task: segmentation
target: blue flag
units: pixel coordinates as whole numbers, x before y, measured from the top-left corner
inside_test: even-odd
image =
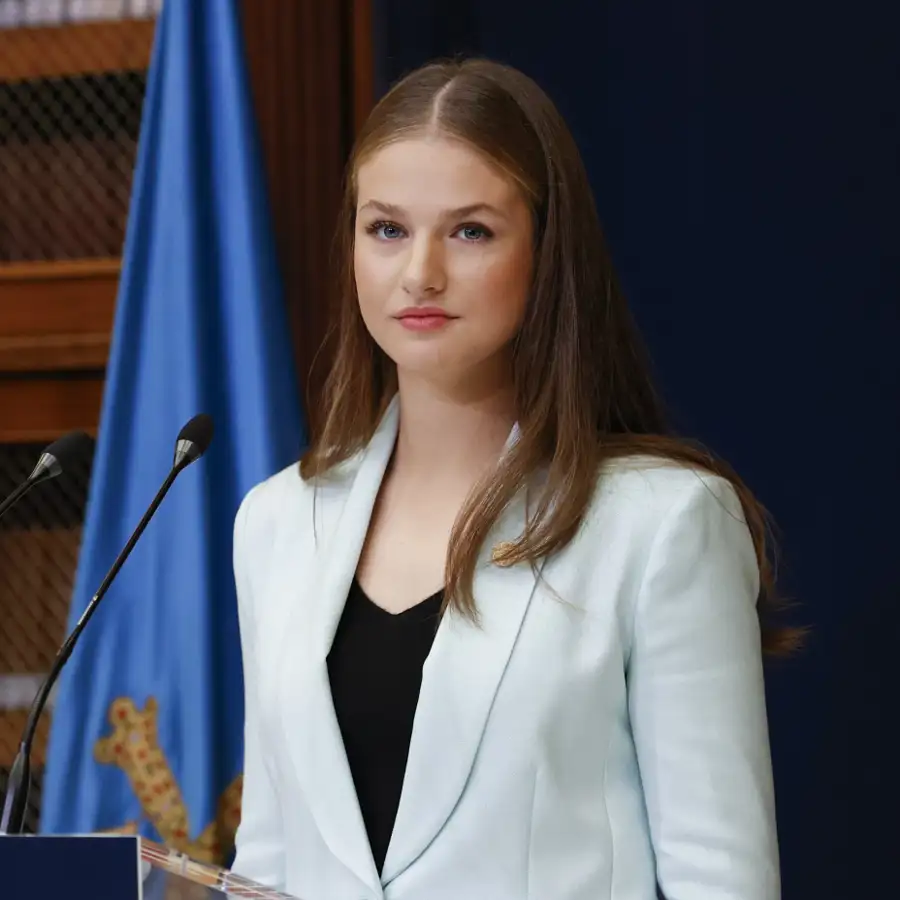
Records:
[[[54,710],[42,804],[42,831],[51,833],[124,829],[162,840],[200,859],[226,860],[239,813],[243,704],[239,636],[231,560],[233,518],[248,488],[295,460],[302,450],[304,428],[269,220],[236,3],[193,0],[165,4],[158,25],[146,97],[108,372],[81,551],[69,625],[73,626],[169,471],[179,428],[199,411],[215,419],[215,438],[206,456],[182,473],[89,625],[60,682]]]

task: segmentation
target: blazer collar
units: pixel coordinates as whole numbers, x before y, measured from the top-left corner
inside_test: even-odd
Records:
[[[425,664],[398,812],[381,879],[374,863],[332,702],[326,660],[362,550],[377,495],[396,440],[400,410],[395,397],[346,488],[320,490],[316,520],[321,542],[314,557],[319,561],[313,572],[296,573],[307,597],[297,608],[282,645],[282,716],[286,739],[300,786],[322,836],[334,855],[376,893],[416,860],[440,832],[464,790],[491,707],[535,587],[535,573],[528,564],[502,568],[492,563],[491,552],[496,543],[520,537],[525,521],[524,499],[518,497],[504,513],[482,552],[473,586],[481,620],[476,626],[452,612],[444,616]],[[517,439],[518,429],[513,429],[507,446]]]

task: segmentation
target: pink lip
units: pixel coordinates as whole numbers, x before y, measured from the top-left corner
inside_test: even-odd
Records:
[[[444,327],[456,317],[449,316],[443,309],[436,307],[409,307],[400,311],[396,316],[401,325],[409,330],[420,331],[428,331],[437,330]]]

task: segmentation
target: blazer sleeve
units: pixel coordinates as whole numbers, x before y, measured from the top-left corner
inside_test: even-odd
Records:
[[[282,814],[265,758],[259,720],[257,648],[247,567],[252,551],[248,545],[247,524],[253,490],[244,499],[235,519],[233,548],[243,666],[245,707],[243,784],[240,822],[236,835],[236,854],[232,868],[234,872],[268,887],[283,889],[285,880]]]
[[[697,474],[665,514],[653,541],[634,611],[634,628],[628,668],[629,710],[661,891],[667,900],[777,900],[780,896],[780,878],[759,627],[756,609],[759,566],[736,492],[725,480]]]

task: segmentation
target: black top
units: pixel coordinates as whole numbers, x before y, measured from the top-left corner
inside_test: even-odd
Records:
[[[423,665],[434,641],[443,595],[439,592],[400,614],[388,613],[369,599],[354,577],[327,661],[333,702],[376,866],[381,873],[397,812],[421,683]]]

